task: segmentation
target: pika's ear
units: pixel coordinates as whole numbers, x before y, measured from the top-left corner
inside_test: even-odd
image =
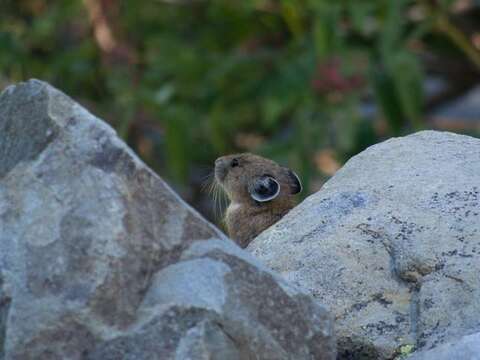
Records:
[[[289,184],[290,191],[291,195],[300,193],[303,189],[301,181],[297,174],[293,171],[287,168],[284,169],[287,171],[287,176],[289,180],[288,182]]]
[[[249,185],[248,188],[251,197],[255,200],[259,202],[266,202],[272,200],[277,197],[280,192],[280,184],[272,177],[268,175],[264,175],[254,179]]]

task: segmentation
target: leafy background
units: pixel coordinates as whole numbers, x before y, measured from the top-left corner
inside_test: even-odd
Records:
[[[434,110],[478,85],[480,78],[480,1],[468,0],[409,1],[405,0],[343,0],[334,2],[325,0],[159,0],[153,1],[111,0],[0,0],[0,87],[33,77],[45,80],[67,93],[100,117],[109,121],[132,148],[189,202],[212,220],[213,206],[208,194],[202,190],[215,158],[226,153],[250,151],[272,158],[296,170],[305,183],[305,195],[317,190],[348,158],[372,144],[392,136],[400,136],[425,128],[451,129],[476,136],[480,134],[480,113],[474,122],[464,122],[461,117],[439,118]]]

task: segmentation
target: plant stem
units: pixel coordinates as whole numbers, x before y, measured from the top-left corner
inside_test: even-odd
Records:
[[[444,33],[467,57],[476,67],[480,69],[480,52],[472,44],[469,40],[467,36],[461,31],[449,20],[448,15],[444,11],[434,8],[426,1],[422,1],[423,6],[427,13],[429,15],[433,18],[434,22],[434,27],[438,31]]]
[[[459,48],[464,52],[472,63],[480,69],[480,53],[471,43],[465,34],[463,33],[451,23],[445,15],[439,15],[437,18],[436,25],[437,29],[442,32]]]

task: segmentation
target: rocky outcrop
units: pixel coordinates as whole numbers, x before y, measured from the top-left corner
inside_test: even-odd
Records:
[[[249,250],[270,267],[281,274],[289,281],[306,289],[319,301],[328,305],[336,315],[336,329],[341,359],[391,359],[403,347],[413,345],[418,349],[430,349],[440,344],[480,330],[480,193],[480,140],[471,137],[431,131],[425,131],[410,136],[390,140],[371,147],[353,158],[317,193],[309,197],[275,225],[263,233],[250,244]]]
[[[35,80],[7,88],[0,96],[0,358],[9,359],[335,359],[335,346],[332,334],[332,322],[326,310],[255,261],[189,207],[156,175],[131,152],[109,126],[93,116],[65,95],[42,82]]]

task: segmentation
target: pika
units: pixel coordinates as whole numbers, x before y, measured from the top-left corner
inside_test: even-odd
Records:
[[[229,198],[230,202],[225,215],[225,222],[229,236],[240,246],[244,248],[259,234],[282,218],[296,204],[294,196],[302,191],[302,184],[296,173],[289,169],[280,165],[273,161],[251,153],[244,153],[220,157],[215,162],[215,180],[223,189]]]

